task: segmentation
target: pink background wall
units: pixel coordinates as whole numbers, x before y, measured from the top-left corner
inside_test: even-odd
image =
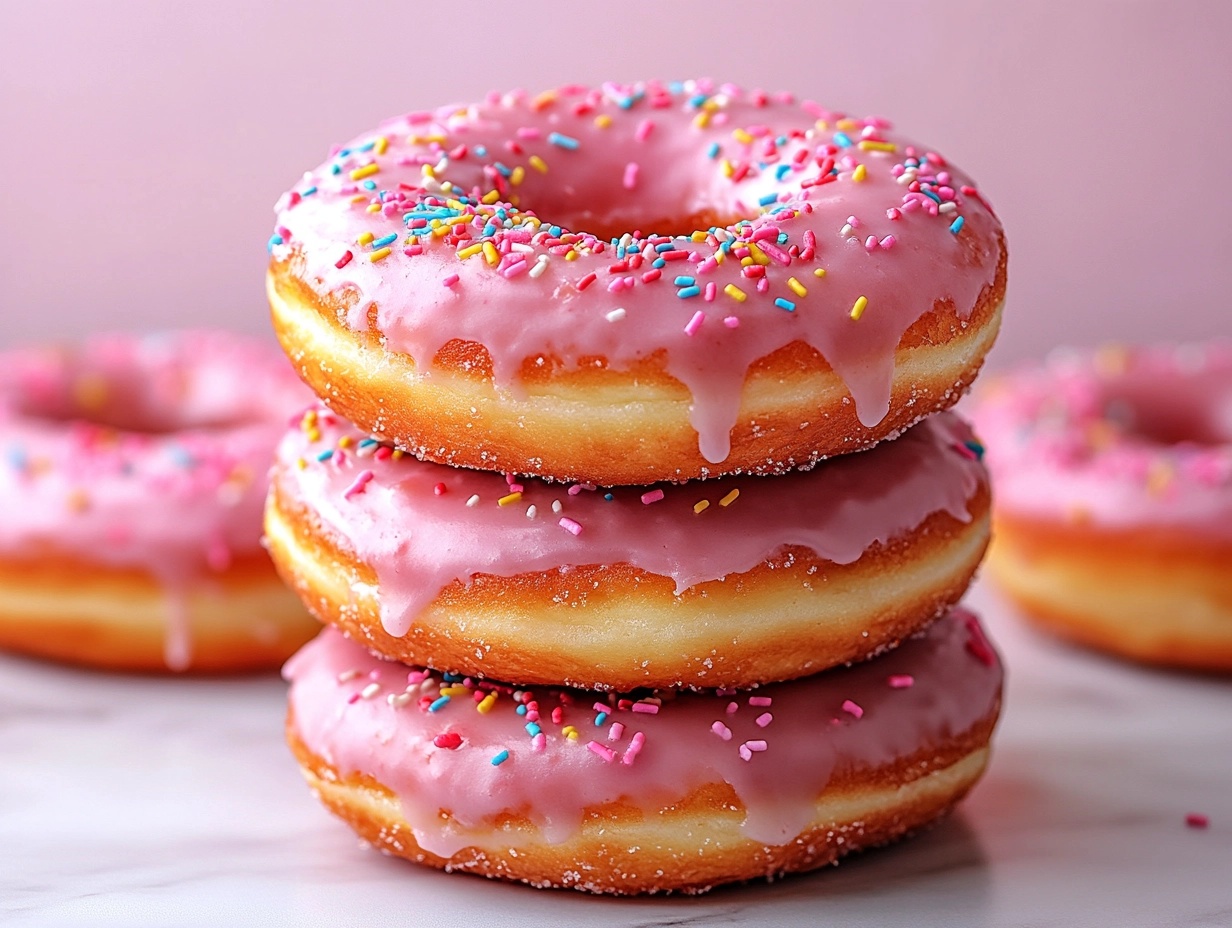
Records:
[[[831,107],[886,115],[974,173],[1010,231],[1010,307],[996,363],[1037,354],[1058,343],[1232,335],[1232,256],[1227,255],[1232,224],[1232,82],[1228,76],[1232,2],[910,2],[777,4],[764,18],[748,3],[567,4],[563,3],[264,3],[224,0],[195,4],[122,2],[5,3],[0,54],[0,345],[97,329],[206,324],[265,331],[262,274],[274,200],[304,170],[322,160],[330,143],[343,141],[394,113],[517,86],[537,91],[563,82],[704,76],[809,95]]]

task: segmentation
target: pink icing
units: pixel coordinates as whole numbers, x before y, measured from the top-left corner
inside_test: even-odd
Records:
[[[289,417],[310,398],[276,350],[226,333],[184,332],[140,337],[120,335],[95,336],[79,347],[18,349],[0,354],[0,557],[20,559],[65,555],[86,563],[148,571],[168,588],[167,664],[175,670],[188,664],[190,649],[180,593],[189,583],[223,572],[234,557],[257,553],[269,458]]]
[[[464,680],[451,698],[440,703],[441,676],[374,657],[333,629],[324,632],[285,665],[294,730],[307,747],[345,775],[367,774],[393,790],[421,848],[446,858],[478,840],[478,828],[506,809],[525,814],[555,844],[577,831],[584,809],[623,799],[649,813],[677,801],[702,784],[719,781],[731,784],[745,809],[744,835],[772,847],[792,840],[813,817],[814,804],[834,775],[894,763],[967,732],[998,708],[1002,670],[972,614],[958,608],[924,632],[874,661],[744,693],[674,695],[666,692],[639,700],[544,688],[528,691]],[[484,694],[497,693],[486,714],[476,710]],[[437,813],[449,809],[453,822],[446,827]],[[892,682],[911,678],[909,688]],[[569,741],[568,725],[579,735]]]
[[[1057,352],[1040,368],[1023,370],[990,382],[974,404],[973,417],[989,446],[988,461],[996,483],[998,507],[1006,513],[1029,518],[1072,518],[1115,529],[1165,528],[1217,539],[1232,540],[1232,343],[1218,342],[1205,345],[1107,348],[1097,352]]]
[[[523,360],[547,355],[568,367],[597,354],[619,369],[663,351],[667,370],[692,393],[691,417],[703,456],[713,464],[725,460],[747,370],[754,361],[798,340],[818,350],[847,385],[862,424],[873,427],[888,411],[895,348],[906,330],[939,300],[950,300],[963,320],[993,279],[1000,259],[999,223],[967,176],[930,150],[903,139],[882,118],[852,119],[816,105],[704,82],[562,89],[533,98],[519,92],[392,119],[339,150],[281,199],[270,248],[274,261],[303,261],[297,272],[321,294],[350,301],[345,324],[367,332],[371,312],[388,348],[410,355],[426,372],[439,349],[454,338],[478,342],[490,353],[497,387],[514,390]],[[708,231],[661,227],[664,222],[687,222],[703,214],[722,223]],[[449,235],[435,236],[432,221],[460,218]],[[868,302],[857,322],[851,312],[861,296]]]
[[[468,582],[478,574],[510,576],[571,566],[627,564],[674,580],[677,593],[701,583],[748,571],[790,545],[806,546],[822,558],[840,564],[855,562],[871,544],[901,536],[938,511],[969,522],[968,501],[987,480],[983,466],[968,446],[972,432],[959,418],[947,412],[931,417],[896,439],[864,452],[827,461],[813,471],[777,477],[727,477],[699,484],[601,489],[579,483],[567,488],[532,478],[519,479],[400,458],[325,410],[308,413],[301,428],[286,435],[278,451],[277,484],[290,498],[304,503],[331,533],[376,573],[383,626],[391,635],[404,636],[422,610],[452,581]],[[701,513],[694,510],[701,499],[710,503]]]

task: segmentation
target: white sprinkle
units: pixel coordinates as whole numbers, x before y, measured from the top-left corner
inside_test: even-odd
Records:
[[[552,509],[554,514],[560,514],[563,510],[563,505],[559,499],[554,499],[552,505]]]
[[[404,691],[403,693],[389,694],[387,697],[388,704],[395,709],[404,707],[412,701],[413,695]]]
[[[361,675],[361,671],[357,669],[349,669],[338,674],[337,681],[339,683],[345,683],[350,681]]]
[[[373,682],[364,687],[360,694],[362,699],[370,699],[380,691],[381,687],[379,683]]]
[[[536,506],[532,504],[527,507],[526,513],[526,517],[531,520],[535,519],[537,515],[537,510]]]
[[[541,255],[534,266],[528,272],[529,276],[533,278],[537,278],[543,274],[546,270],[549,258],[545,255]]]
[[[623,308],[616,308],[609,312],[605,316],[606,320],[610,322],[616,322],[626,318],[626,310]]]
[[[480,501],[480,498],[478,494],[473,495],[467,500],[466,505],[471,508],[472,508],[478,505]]]

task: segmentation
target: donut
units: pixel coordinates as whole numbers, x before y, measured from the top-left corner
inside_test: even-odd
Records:
[[[920,419],[955,402],[975,376],[997,333],[1006,284],[1006,251],[1001,225],[970,178],[930,148],[908,142],[880,118],[856,119],[804,101],[700,81],[563,88],[534,96],[517,92],[393,119],[339,149],[280,199],[267,279],[275,331],[304,380],[336,411],[378,438],[436,463],[608,485],[632,485],[734,474],[778,474],[891,437]]]
[[[277,667],[318,629],[295,596],[284,588],[261,545],[261,517],[269,460],[290,416],[311,399],[277,351],[253,341],[218,332],[183,332],[152,336],[101,335],[74,347],[14,349],[0,354],[0,576],[0,648],[93,667],[145,671],[229,671]]]
[[[1214,671],[1232,671],[1232,341],[1202,345],[1123,347],[1057,353],[1044,365],[998,377],[981,395],[973,413],[989,446],[988,458],[997,491],[989,570],[1037,623],[1073,641],[1143,662]]]
[[[967,425],[949,412],[930,417],[893,442],[782,477],[726,477],[700,484],[601,489],[590,483],[567,486],[448,467],[403,456],[322,409],[310,411],[279,447],[266,518],[267,541],[277,567],[312,612],[385,656],[440,669],[528,684],[562,684],[590,689],[741,686],[795,677],[876,654],[945,611],[964,593],[987,545],[990,499],[979,447]]]
[[[983,771],[1000,704],[1001,668],[974,615],[958,609],[875,662],[751,690],[686,694],[650,690],[623,696],[487,683],[384,661],[330,629],[290,660],[283,674],[291,681],[287,733],[294,753],[318,798],[374,846],[389,854],[447,870],[602,893],[702,891],[716,884],[817,868],[852,851],[887,843],[938,818],[966,793]]]

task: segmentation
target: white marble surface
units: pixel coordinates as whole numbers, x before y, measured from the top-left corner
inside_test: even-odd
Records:
[[[1022,628],[989,589],[977,589],[971,599],[984,613],[1010,667],[1006,709],[988,776],[951,820],[908,842],[812,875],[717,891],[701,898],[596,899],[569,892],[544,892],[416,868],[365,849],[311,798],[281,741],[283,684],[271,677],[213,681],[99,675],[0,657],[0,923],[6,926],[349,925],[654,926],[681,925],[1018,926],[1232,926],[1232,681],[1151,671],[1070,649]],[[1192,810],[1211,817],[1208,830],[1187,828],[1183,817]]]

